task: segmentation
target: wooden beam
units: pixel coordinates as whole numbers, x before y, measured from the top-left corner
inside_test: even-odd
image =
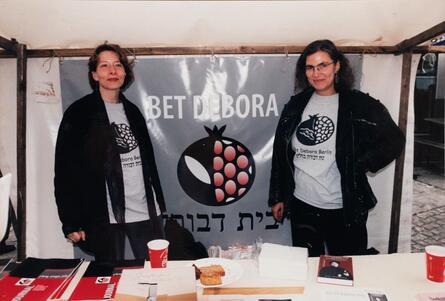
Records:
[[[230,47],[158,47],[136,48],[125,48],[131,57],[132,54],[138,55],[191,55],[230,54],[298,54],[302,52],[304,48],[303,46],[252,46]],[[84,48],[80,49],[34,49],[28,50],[28,58],[57,57],[89,57],[94,50],[91,48]],[[396,53],[396,46],[370,46],[366,47],[360,46],[353,46],[341,47],[338,48],[345,53],[370,54],[392,54]],[[413,53],[426,53],[430,52],[439,53],[445,53],[445,46],[418,46],[413,49]],[[0,50],[0,58],[15,58],[15,54]]]
[[[6,50],[6,52],[11,53],[15,55],[16,51],[17,43],[14,39],[10,40],[9,40],[5,38],[0,36],[0,48],[2,48]]]
[[[222,47],[212,47],[208,46],[202,47],[149,47],[125,48],[129,56],[134,55],[200,55],[223,54],[297,54],[302,52],[305,46],[283,45],[278,46],[244,46]],[[79,49],[34,49],[28,50],[28,58],[55,57],[88,57],[93,53],[94,48],[81,48]],[[370,54],[392,53],[396,51],[395,46],[340,46],[339,49],[345,53]],[[0,51],[0,58],[12,57],[10,54]]]
[[[27,60],[27,52],[26,45],[22,44],[18,44],[17,47],[17,214],[19,223],[18,246],[18,260],[21,261],[26,258],[26,90]]]
[[[391,216],[389,242],[388,253],[396,253],[398,249],[398,245],[400,221],[401,202],[402,196],[403,180],[405,157],[405,152],[404,149],[400,156],[396,159],[393,189],[393,196]],[[400,98],[399,115],[398,126],[406,137],[406,135],[409,98],[409,93],[411,72],[412,52],[403,53],[401,91]]]
[[[428,46],[417,46],[417,47],[413,49],[413,53],[419,53],[423,54],[428,53],[445,53],[445,45],[436,46],[430,45]]]
[[[399,54],[410,50],[420,44],[432,39],[432,38],[436,37],[441,34],[445,33],[445,21],[442,22],[419,34],[418,34],[411,38],[403,41],[395,46],[397,49],[397,53]]]

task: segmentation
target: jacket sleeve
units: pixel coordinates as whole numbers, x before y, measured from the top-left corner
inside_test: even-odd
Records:
[[[56,145],[55,154],[55,175],[54,180],[55,196],[59,217],[62,224],[62,229],[65,235],[80,230],[81,228],[79,204],[77,195],[81,191],[77,180],[82,176],[78,162],[80,138],[79,140],[78,128],[68,109],[63,118],[59,128]]]
[[[405,144],[405,138],[402,132],[392,119],[386,107],[377,100],[373,99],[363,108],[367,117],[354,120],[360,131],[355,135],[359,140],[368,141],[362,145],[356,163],[356,167],[365,172],[370,171],[374,173],[386,166],[400,155],[404,148]],[[359,129],[367,129],[362,131]]]
[[[274,138],[273,150],[271,166],[270,184],[269,189],[269,194],[268,205],[272,206],[280,202],[285,202],[285,198],[283,188],[287,180],[283,179],[284,166],[283,161],[286,162],[286,155],[285,148],[286,150],[285,136],[285,126],[290,119],[286,115],[288,104],[284,107],[277,126]]]

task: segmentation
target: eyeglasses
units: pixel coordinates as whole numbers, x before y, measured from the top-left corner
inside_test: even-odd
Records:
[[[333,61],[329,63],[323,62],[315,66],[310,65],[306,65],[305,67],[305,71],[308,73],[313,72],[316,70],[320,72],[321,72],[325,71],[328,66],[335,63]]]

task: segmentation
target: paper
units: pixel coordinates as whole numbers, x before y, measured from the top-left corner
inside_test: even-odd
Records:
[[[149,294],[150,284],[140,284],[139,282],[142,275],[145,269],[123,269],[120,280],[117,288],[116,295],[117,298],[120,295],[128,295],[147,298]]]
[[[196,288],[195,271],[193,266],[171,267],[164,268],[152,269],[149,262],[146,262],[143,273],[141,275],[138,282],[141,283],[157,283],[157,295],[173,295],[190,294],[188,293],[196,294]]]
[[[333,288],[331,289],[326,289],[321,292],[322,297],[321,300],[324,301],[390,301],[389,297],[383,290],[373,289],[344,288]]]
[[[228,295],[224,296],[208,296],[208,300],[211,301],[294,301],[301,300],[301,294],[300,297],[296,296],[281,296],[261,295],[249,296],[231,295]]]
[[[418,301],[445,301],[445,291],[441,293],[428,293],[418,294],[416,297]]]
[[[306,248],[292,247],[281,245],[268,243],[264,243],[262,246],[261,252],[258,258],[259,272],[262,277],[272,277],[285,279],[302,280],[306,280],[307,276],[307,264],[308,252]]]

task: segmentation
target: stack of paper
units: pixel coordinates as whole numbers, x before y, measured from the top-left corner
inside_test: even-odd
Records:
[[[140,284],[139,280],[144,270],[143,268],[139,269],[129,269],[123,270],[121,276],[117,289],[115,297],[115,301],[132,300],[150,300],[146,297],[149,297],[150,284]]]
[[[258,258],[259,270],[260,276],[265,277],[270,277],[297,280],[307,280],[308,258],[308,252],[306,248],[292,247],[268,243],[264,243],[262,246],[261,252]]]
[[[165,268],[155,269],[151,268],[148,261],[143,270],[124,270],[116,294],[115,301],[126,300],[137,300],[134,298],[149,297],[156,298],[157,301],[197,301],[196,289],[195,270],[191,265],[170,267],[173,263],[169,261],[169,267]]]

